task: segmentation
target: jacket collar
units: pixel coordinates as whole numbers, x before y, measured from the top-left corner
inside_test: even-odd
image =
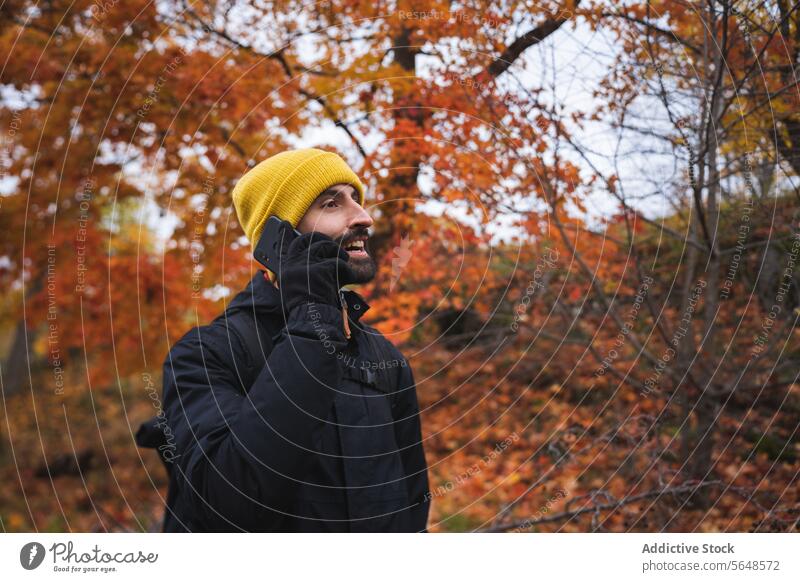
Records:
[[[267,278],[265,270],[258,270],[246,287],[231,300],[226,309],[227,313],[243,309],[248,309],[258,313],[286,316],[285,304],[280,292]],[[354,291],[345,289],[343,292],[348,308],[349,319],[354,322],[358,321],[370,307],[360,294]]]

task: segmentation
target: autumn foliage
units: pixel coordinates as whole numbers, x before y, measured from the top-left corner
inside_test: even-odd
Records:
[[[796,181],[800,171],[800,99],[794,71],[800,46],[800,14],[785,1],[765,2],[744,12],[722,2],[633,1],[449,2],[107,2],[5,2],[0,8],[0,131],[2,135],[0,221],[3,429],[0,435],[0,470],[7,493],[0,502],[0,523],[5,531],[153,531],[163,515],[166,475],[155,453],[134,447],[136,427],[159,410],[161,365],[170,345],[192,327],[211,321],[256,269],[229,197],[236,180],[258,160],[300,144],[341,152],[368,185],[367,204],[375,222],[369,247],[381,270],[363,292],[371,307],[366,319],[400,347],[415,371],[431,482],[431,531],[797,531],[800,514],[800,391],[799,384],[800,246]],[[555,64],[578,45],[587,65]]]

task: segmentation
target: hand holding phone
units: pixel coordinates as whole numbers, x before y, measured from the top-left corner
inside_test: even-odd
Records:
[[[292,228],[290,223],[271,216],[254,253],[255,258],[263,265],[276,274],[283,299],[288,310],[301,303],[320,302],[344,308],[343,300],[340,293],[340,288],[355,281],[355,273],[349,265],[349,255],[340,245],[329,236],[317,231],[301,233]]]
[[[254,251],[254,256],[257,261],[265,267],[277,275],[279,270],[280,261],[282,256],[287,253],[290,243],[302,234],[292,227],[291,223],[281,219],[276,216],[270,216],[264,228],[260,239]]]

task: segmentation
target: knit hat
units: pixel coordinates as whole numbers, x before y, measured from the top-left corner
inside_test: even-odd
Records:
[[[355,173],[338,154],[314,148],[306,148],[282,152],[262,161],[242,176],[233,189],[232,196],[238,219],[254,250],[267,220],[272,214],[296,227],[318,195],[337,183],[346,183],[355,187],[359,195],[359,202],[363,207],[365,187]]]

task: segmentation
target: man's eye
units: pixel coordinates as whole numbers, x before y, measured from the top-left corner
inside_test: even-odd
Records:
[[[323,204],[323,208],[327,208],[335,206],[336,204],[335,200],[331,200]]]

